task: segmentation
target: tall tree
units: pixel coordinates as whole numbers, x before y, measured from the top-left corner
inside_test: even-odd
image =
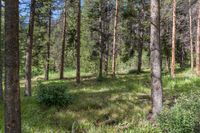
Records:
[[[196,72],[199,77],[200,75],[200,0],[198,3],[198,16],[197,20],[198,18],[197,23],[197,37],[196,52]]]
[[[19,9],[18,11],[19,5],[19,1],[17,0],[6,0],[5,3],[5,78],[5,128],[5,132],[8,133],[21,133],[21,125],[20,106],[20,96],[19,75]]]
[[[49,71],[50,63],[49,65],[50,61],[50,52],[51,38],[51,25],[52,11],[51,9],[52,5],[51,0],[49,3],[49,7],[48,22],[48,35],[47,50],[46,57],[45,72],[45,80],[49,80]]]
[[[171,75],[174,79],[175,75],[175,71],[176,63],[175,56],[176,42],[176,0],[173,0],[173,19],[172,34],[172,54],[171,69]]]
[[[103,26],[102,18],[103,12],[102,10],[103,6],[102,8],[103,2],[103,0],[100,0],[99,5],[99,15],[100,13],[99,18],[99,32],[100,30],[99,35],[99,42],[98,42],[100,46],[100,56],[99,60],[100,58],[99,63],[99,77],[101,78],[103,75],[103,36],[102,38]]]
[[[79,83],[80,83],[80,47],[81,43],[80,45],[81,41],[80,43],[81,35],[80,37],[81,32],[80,34],[81,30],[81,0],[78,0],[78,6],[77,21],[77,38],[76,53],[76,82]]]
[[[161,112],[162,108],[162,102],[163,104],[162,97],[162,83],[161,64],[161,54],[160,35],[160,0],[151,0],[151,33],[150,38],[151,36],[150,47],[150,52],[151,72],[151,77],[152,95],[152,111],[153,115],[152,117],[153,119]]]
[[[1,30],[2,32],[1,28],[2,29],[1,25],[2,23],[2,1],[0,0],[0,63],[1,61],[0,66],[0,100],[4,99],[3,98],[3,54],[2,47],[3,49],[2,37]]]
[[[117,34],[118,22],[118,16],[119,10],[118,12],[119,8],[118,0],[116,0],[116,4],[115,7],[116,5],[115,11],[114,26],[113,41],[113,45],[112,60],[112,76],[115,77],[116,69],[116,40],[117,36],[116,38]]]
[[[27,39],[27,43],[26,56],[25,73],[25,96],[31,96],[31,83],[32,71],[31,73],[32,69],[32,55],[33,39],[34,25],[35,9],[35,0],[31,0],[30,14],[29,27]]]
[[[64,10],[64,14],[63,19],[64,20],[63,23],[63,30],[62,45],[62,49],[61,58],[60,73],[60,79],[63,79],[64,77],[64,67],[65,53],[66,38],[66,34],[67,20],[67,0],[65,0]]]
[[[189,25],[190,29],[189,27],[190,31],[190,47],[191,61],[191,69],[195,68],[194,67],[194,54],[193,41],[192,27],[192,15],[191,4],[191,0],[189,0]]]

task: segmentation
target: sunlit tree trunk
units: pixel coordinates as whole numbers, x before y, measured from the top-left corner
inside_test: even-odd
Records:
[[[80,83],[80,49],[81,41],[80,43],[81,39],[80,41],[81,37],[81,0],[78,0],[78,7],[77,22],[77,39],[76,54],[77,54],[76,57],[77,58],[76,61],[76,66],[77,64],[76,69],[76,82],[79,83]]]
[[[0,100],[4,99],[3,98],[3,50],[2,52],[3,47],[2,36],[1,32],[2,30],[1,23],[2,25],[2,1],[0,0],[0,63],[1,61],[0,66]]]
[[[199,5],[198,9],[198,13],[197,28],[197,37],[196,52],[196,72],[199,77],[200,75],[200,2],[198,2],[198,7]]]
[[[6,0],[5,3],[5,78],[5,128],[5,133],[21,133],[21,125],[20,106],[20,96],[19,75],[19,9],[19,1],[17,0]]]
[[[115,11],[116,9],[115,13],[114,26],[113,41],[113,45],[112,60],[112,76],[115,77],[116,71],[116,43],[117,33],[118,23],[118,19],[119,7],[118,0],[116,0],[116,7]]]
[[[189,0],[189,17],[190,31],[190,47],[191,61],[191,69],[195,68],[194,67],[194,52],[193,43],[193,39],[192,26],[192,18],[191,5],[191,0]]]
[[[51,38],[51,19],[52,15],[51,6],[51,2],[50,4],[48,18],[48,35],[47,50],[46,57],[45,72],[45,80],[49,80],[49,69],[50,63],[49,65],[50,61],[50,52]]]
[[[175,77],[175,69],[176,65],[175,56],[176,42],[176,0],[173,0],[173,20],[172,35],[172,54],[171,69],[171,75],[174,79]]]
[[[67,20],[67,0],[65,0],[64,13],[64,17],[63,21],[64,19],[63,24],[64,24],[63,28],[63,32],[62,45],[61,61],[60,70],[60,79],[63,79],[64,77],[64,65],[65,61],[64,63],[65,57],[65,53],[66,39],[66,34]]]
[[[152,117],[154,120],[156,116],[161,113],[163,101],[162,100],[162,83],[161,64],[161,54],[160,35],[160,0],[151,0],[151,33],[150,38],[151,36],[150,47],[150,52],[151,72],[151,77],[152,95],[152,113],[153,113]]]
[[[30,13],[29,28],[27,39],[27,43],[26,56],[25,71],[25,96],[31,96],[31,85],[32,69],[32,53],[33,39],[34,25],[35,9],[35,0],[32,0],[31,2]]]

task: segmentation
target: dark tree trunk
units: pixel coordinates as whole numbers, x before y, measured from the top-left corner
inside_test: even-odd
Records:
[[[116,38],[117,34],[118,22],[118,16],[119,10],[118,12],[119,8],[118,0],[116,0],[116,7],[115,11],[116,9],[115,13],[114,26],[113,42],[113,46],[112,61],[112,76],[115,77],[116,71],[116,40],[117,36]]]
[[[62,48],[61,58],[60,73],[60,79],[63,79],[64,77],[64,65],[65,61],[64,63],[65,57],[65,53],[66,39],[66,34],[67,20],[67,1],[65,0],[65,5],[64,9],[65,7],[64,12],[64,19],[63,23],[64,23],[63,29]]]
[[[105,56],[105,66],[104,70],[106,74],[108,74],[108,70],[109,56],[109,49],[110,51],[109,43],[107,43],[106,45],[106,49],[105,53],[106,51]]]
[[[76,54],[77,54],[76,57],[77,58],[76,61],[77,61],[76,66],[77,64],[76,69],[76,82],[79,83],[80,83],[80,47],[81,43],[80,45],[81,41],[80,43],[81,35],[80,37],[81,32],[80,34],[81,30],[81,2],[82,1],[78,0],[78,7],[77,22],[77,39]]]
[[[144,43],[143,38],[138,45],[138,73],[141,73],[142,62],[142,58],[143,46],[143,41]]]
[[[152,119],[156,119],[154,118],[161,112],[162,108],[162,102],[163,104],[162,97],[162,84],[161,65],[161,55],[160,36],[160,0],[151,0],[151,36],[150,49],[151,55],[150,53],[151,71],[151,76],[152,94],[152,112],[153,114]]]
[[[0,63],[1,61],[0,66],[0,100],[3,100],[3,53],[2,48],[3,50],[2,36],[1,32],[2,30],[1,23],[2,25],[2,10],[1,5],[2,7],[2,1],[0,0]]]
[[[25,96],[31,96],[31,86],[32,70],[32,52],[33,40],[34,24],[35,8],[35,0],[33,0],[31,1],[30,16],[29,29],[27,38],[27,42],[26,57],[25,72]]]
[[[45,80],[49,80],[49,69],[50,63],[49,65],[50,61],[50,52],[51,38],[51,21],[52,13],[51,8],[51,4],[50,2],[49,13],[48,20],[49,18],[48,23],[48,35],[47,50],[46,57],[45,72]]]
[[[5,3],[5,133],[21,133],[21,126],[20,105],[20,95],[19,76],[19,14],[18,8],[19,3],[18,0],[6,0]]]

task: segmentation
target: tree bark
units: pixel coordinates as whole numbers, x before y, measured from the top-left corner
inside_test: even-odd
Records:
[[[162,100],[162,83],[161,64],[161,54],[160,35],[160,0],[151,0],[151,33],[150,38],[151,36],[150,47],[150,52],[151,72],[151,77],[152,95],[152,112],[153,114],[152,119],[155,119],[156,116],[161,113],[163,101]]]
[[[198,2],[198,13],[197,28],[197,37],[196,52],[196,72],[199,77],[200,75],[200,2]]]
[[[112,60],[112,76],[115,77],[116,71],[116,38],[117,34],[118,22],[118,16],[119,10],[118,12],[119,8],[118,0],[116,0],[116,7],[115,11],[116,9],[115,13],[114,26],[113,41],[113,45]]]
[[[176,0],[173,0],[173,20],[172,35],[172,54],[171,69],[171,74],[172,78],[175,78],[175,69],[176,65],[175,56],[176,42]]]
[[[2,48],[3,50],[2,36],[1,32],[2,30],[1,23],[2,25],[2,1],[0,0],[0,63],[1,61],[0,66],[0,100],[3,100],[3,55]]]
[[[189,17],[190,31],[190,47],[191,61],[191,69],[195,68],[194,67],[194,52],[193,43],[193,39],[192,26],[192,17],[191,4],[191,0],[189,0]]]
[[[138,71],[138,73],[141,73],[141,67],[142,67],[142,52],[143,52],[143,43],[144,41],[143,41],[143,38],[141,39],[141,41],[140,40],[138,45],[138,70],[137,71]],[[143,36],[142,36],[143,37]]]
[[[19,5],[19,1],[17,0],[6,0],[5,3],[5,133],[21,133],[21,129],[20,102],[20,95],[19,76],[19,9],[18,11]]]
[[[50,58],[50,52],[51,38],[51,19],[52,15],[51,6],[51,2],[50,5],[49,9],[48,24],[48,35],[47,50],[46,60],[45,69],[45,80],[49,80],[49,68],[50,64],[49,66]]]
[[[67,1],[65,0],[64,13],[64,19],[63,24],[64,22],[63,31],[62,46],[61,60],[60,71],[60,79],[63,79],[64,77],[64,65],[65,61],[64,63],[65,59],[65,53],[66,39],[66,34],[67,20]]]
[[[76,57],[77,58],[76,61],[77,62],[76,65],[77,65],[76,68],[76,81],[79,85],[80,81],[80,49],[81,41],[80,43],[81,35],[81,2],[82,1],[78,0],[78,7],[77,22],[77,39],[76,54],[77,54]]]
[[[27,39],[27,43],[26,56],[25,71],[25,96],[31,96],[31,86],[32,70],[32,55],[33,39],[34,25],[35,9],[35,0],[31,0],[30,15],[29,25],[29,29]]]

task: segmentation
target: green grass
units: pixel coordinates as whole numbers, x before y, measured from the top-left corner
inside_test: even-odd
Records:
[[[51,80],[47,82],[43,81],[43,83],[48,84],[66,85],[66,89],[68,89],[69,93],[74,97],[73,102],[70,106],[63,108],[49,107],[38,105],[34,96],[29,98],[23,96],[23,81],[21,82],[22,120],[22,124],[23,132],[28,133],[63,133],[70,132],[73,130],[77,132],[98,133],[114,133],[118,132],[131,133],[159,133],[159,129],[154,129],[146,119],[147,115],[151,108],[151,102],[150,75],[147,71],[141,74],[124,74],[118,75],[116,79],[109,78],[105,78],[100,82],[93,78],[84,80],[79,86],[75,84],[74,80],[56,80],[57,75],[52,73]],[[182,93],[187,94],[192,91],[200,88],[200,78],[196,77],[192,71],[187,70],[179,73],[175,79],[171,79],[169,75],[165,74],[163,77],[164,95],[165,106],[171,106],[173,103],[173,99],[177,97]],[[0,117],[3,118],[3,106],[1,102],[0,107]],[[1,118],[0,121],[0,132],[3,132],[3,121]],[[69,72],[65,74],[69,74],[72,78],[74,75]],[[37,83],[34,80],[33,86]]]

